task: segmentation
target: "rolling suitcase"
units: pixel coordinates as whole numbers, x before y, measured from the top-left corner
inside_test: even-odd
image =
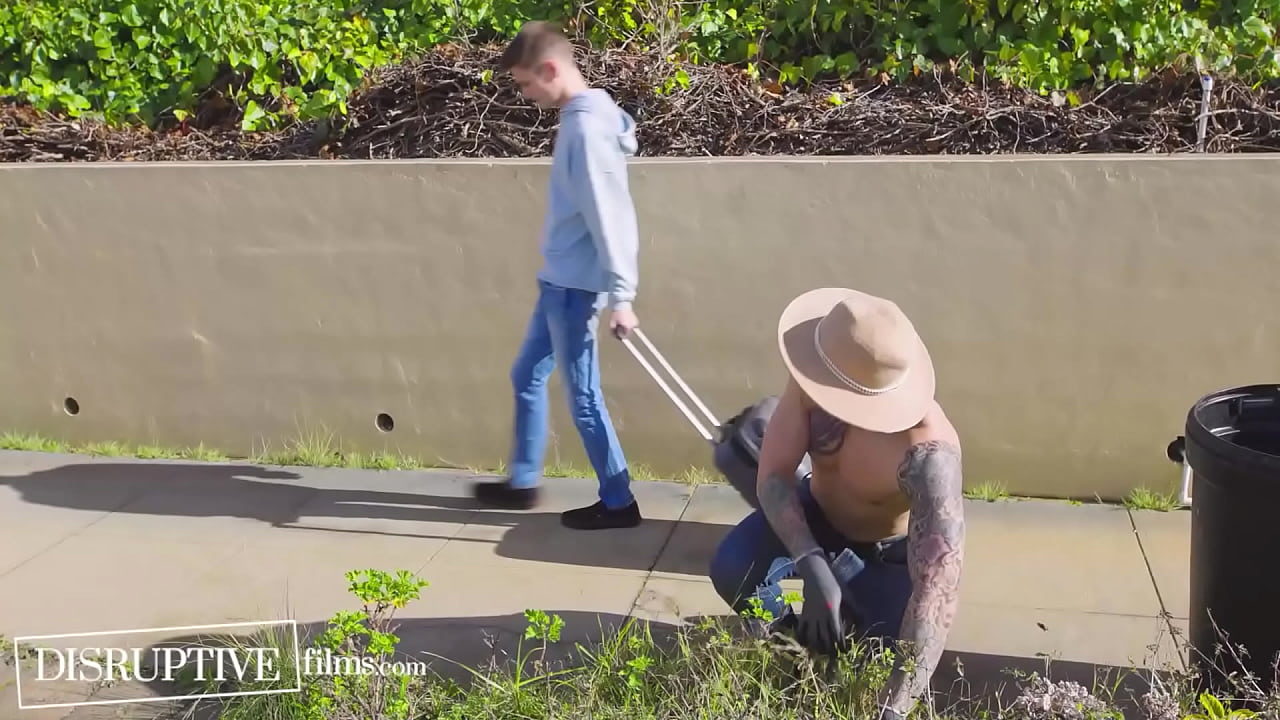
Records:
[[[641,330],[637,328],[632,331],[635,336],[700,411],[709,424],[709,429],[676,394],[629,338],[621,339],[624,345],[704,439],[712,445],[714,466],[739,493],[752,508],[759,509],[756,488],[758,461],[761,444],[767,424],[778,403],[778,396],[767,396],[749,405],[721,424],[716,417],[688,386]],[[796,471],[796,481],[801,481],[811,473],[810,458],[806,453]]]

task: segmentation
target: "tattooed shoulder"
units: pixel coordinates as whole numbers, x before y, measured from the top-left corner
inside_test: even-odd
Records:
[[[846,423],[818,407],[814,407],[809,410],[809,449],[811,453],[822,455],[832,455],[839,451],[843,444],[848,427]]]
[[[954,444],[939,440],[931,440],[914,444],[906,451],[898,470],[898,481],[904,492],[913,497],[926,496],[937,499],[953,497],[958,501],[962,496],[961,450]]]
[[[943,584],[948,584],[958,576],[965,531],[960,448],[952,444],[936,440],[918,443],[908,449],[899,469],[898,483],[910,502],[909,547],[913,577],[932,585],[937,580],[947,579]]]

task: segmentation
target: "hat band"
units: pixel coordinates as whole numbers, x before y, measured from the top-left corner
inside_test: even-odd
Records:
[[[820,340],[819,326],[815,326],[814,333],[814,345],[816,352],[827,368],[837,379],[850,388],[861,394],[868,395],[878,395],[890,392],[900,387],[910,369],[908,368],[893,382],[888,385],[878,388],[872,388],[861,384],[849,377],[835,365],[823,349]]]

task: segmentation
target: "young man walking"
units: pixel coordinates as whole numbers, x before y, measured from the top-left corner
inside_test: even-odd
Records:
[[[548,24],[533,21],[524,26],[499,60],[500,69],[510,72],[524,96],[541,106],[559,109],[561,116],[553,157],[547,213],[542,233],[543,266],[537,275],[539,294],[521,349],[510,371],[515,397],[511,476],[506,481],[477,484],[476,495],[481,502],[500,507],[526,509],[536,506],[548,432],[547,381],[558,363],[567,389],[573,419],[599,482],[599,502],[562,514],[563,525],[577,529],[635,527],[642,517],[631,491],[629,469],[602,395],[598,352],[599,312],[608,304],[612,333],[622,338],[639,323],[632,307],[638,283],[638,229],[628,184],[626,158],[636,152],[635,123],[603,90],[590,88],[578,70],[569,40]]]

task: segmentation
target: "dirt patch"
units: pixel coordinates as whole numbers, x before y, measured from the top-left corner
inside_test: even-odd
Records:
[[[582,58],[591,84],[607,89],[638,121],[641,156],[862,155],[1037,153],[1171,153],[1196,151],[1202,94],[1199,77],[1166,75],[1067,98],[936,76],[922,77],[910,85],[885,84],[873,79],[857,84],[831,84],[791,92],[748,77],[738,68],[723,66],[683,66],[687,84],[671,84],[673,66],[651,56],[597,51]],[[139,128],[110,129],[94,122],[53,117],[15,105],[0,107],[0,161],[209,160],[452,158],[498,158],[548,155],[554,138],[556,113],[538,110],[519,98],[510,84],[492,71],[495,49],[444,47],[412,62],[379,70],[349,102],[350,115],[329,129],[309,122],[272,133],[243,134],[233,127],[179,128],[157,131]],[[1219,79],[1212,92],[1203,151],[1223,153],[1280,151],[1280,84],[1256,88]]]

